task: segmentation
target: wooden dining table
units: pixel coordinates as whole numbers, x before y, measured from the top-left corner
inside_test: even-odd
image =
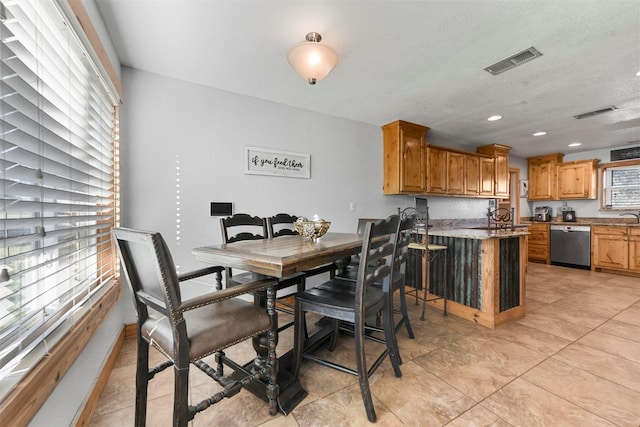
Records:
[[[315,242],[298,235],[290,235],[267,239],[251,240],[195,248],[191,251],[197,260],[213,265],[218,265],[252,272],[256,279],[267,277],[282,279],[298,273],[303,273],[359,253],[361,249],[363,238],[362,234],[329,232]],[[289,370],[292,364],[292,352],[289,351],[279,357],[278,383],[280,388],[279,400],[279,410],[286,415],[308,394],[297,379]],[[258,384],[252,384],[246,388],[266,401],[266,388]],[[325,338],[322,333],[318,333],[308,341],[308,345],[315,345]],[[257,337],[254,341],[254,347],[260,359],[259,347],[261,339]],[[244,366],[249,370],[251,363]]]

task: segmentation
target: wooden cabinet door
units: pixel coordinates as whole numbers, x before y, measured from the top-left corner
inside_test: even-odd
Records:
[[[464,154],[453,152],[447,152],[447,168],[446,172],[447,178],[447,194],[460,195],[464,195]]]
[[[471,196],[477,196],[480,192],[480,158],[475,155],[464,155],[464,194]]]
[[[479,195],[485,195],[490,196],[495,195],[494,190],[494,158],[489,158],[479,157],[480,162]]]
[[[556,168],[554,164],[552,167],[551,163],[537,163],[533,164],[530,164],[528,169],[529,183],[529,200],[549,200],[555,198],[554,192],[555,180],[555,172],[553,175],[551,170]]]
[[[428,193],[439,194],[446,194],[447,188],[447,151],[436,147],[430,146],[427,149],[427,170],[426,177],[427,175],[426,189]]]
[[[424,191],[424,157],[423,152],[424,140],[421,134],[415,132],[407,129],[400,129],[401,158],[400,163],[400,192],[412,192],[419,193]]]
[[[597,182],[597,161],[589,160],[587,161],[581,161],[562,163],[558,166],[558,179],[559,183],[558,190],[558,197],[561,199],[581,199],[596,198]]]
[[[593,263],[595,267],[625,269],[629,268],[629,241],[626,227],[603,227],[593,226],[593,241],[592,245],[593,253]]]
[[[495,196],[499,198],[509,198],[509,191],[510,187],[509,182],[509,171],[508,156],[502,155],[497,155],[495,158],[494,170],[495,174],[495,189]]]
[[[628,268],[631,270],[640,272],[640,228],[629,228],[629,233],[628,231],[629,238],[628,242],[629,246],[629,263]]]

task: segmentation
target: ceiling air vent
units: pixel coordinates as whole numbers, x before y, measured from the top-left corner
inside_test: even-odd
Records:
[[[496,75],[513,68],[538,57],[543,55],[533,47],[531,47],[507,58],[489,66],[483,69],[494,75]]]
[[[581,119],[590,117],[598,115],[617,110],[617,107],[613,106],[610,106],[605,108],[585,113],[573,116],[577,119]]]

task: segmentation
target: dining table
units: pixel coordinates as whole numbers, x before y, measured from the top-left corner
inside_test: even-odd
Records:
[[[299,235],[289,235],[266,239],[250,240],[193,248],[192,253],[196,259],[208,264],[222,266],[252,272],[255,279],[269,278],[284,279],[293,275],[308,272],[340,261],[361,251],[363,235],[354,233],[329,232],[314,241]],[[307,393],[298,380],[289,370],[293,363],[292,351],[287,351],[278,358],[279,411],[286,415],[306,397]],[[257,355],[256,360],[245,365],[245,369],[251,369],[251,365],[260,365],[265,355],[264,347],[265,337],[255,337],[253,343]],[[252,383],[246,388],[266,401],[266,386],[262,383]],[[328,336],[326,330],[310,337],[305,344],[305,348],[318,345]],[[263,297],[256,300],[263,303]]]

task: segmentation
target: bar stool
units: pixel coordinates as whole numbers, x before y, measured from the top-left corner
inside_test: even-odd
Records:
[[[418,304],[418,300],[422,299],[423,306],[420,319],[424,322],[426,311],[426,303],[432,301],[443,299],[443,315],[447,315],[447,262],[447,246],[428,243],[428,234],[424,233],[422,243],[413,242],[409,244],[409,249],[413,249],[422,251],[422,284],[423,294],[422,298],[419,297],[417,288],[413,291],[408,292],[415,292],[416,304]],[[443,289],[443,295],[439,296],[432,294],[434,296],[428,297],[431,290],[431,270],[430,266],[433,261],[439,258],[440,256],[444,262]]]
[[[421,318],[424,322],[427,302],[442,299],[444,300],[443,314],[447,316],[447,277],[446,273],[447,269],[447,246],[429,243],[429,221],[428,202],[426,198],[416,197],[415,202],[415,207],[420,225],[415,228],[414,236],[422,236],[421,242],[410,242],[407,248],[422,251],[422,278],[421,283],[424,295],[420,298],[417,283],[414,290],[407,291],[407,293],[415,292],[415,297],[416,305],[418,304],[418,300],[422,298],[423,304]],[[436,296],[428,297],[431,290],[431,277],[430,264],[439,257],[442,257],[444,263],[443,276],[443,296]]]

